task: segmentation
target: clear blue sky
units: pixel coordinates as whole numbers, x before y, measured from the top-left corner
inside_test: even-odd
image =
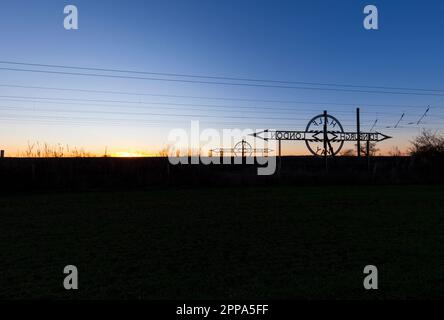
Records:
[[[26,1],[2,1],[0,13],[1,50],[0,60],[74,66],[202,75],[377,86],[444,89],[444,1],[365,1],[353,0],[331,1],[326,0],[276,1],[219,0],[145,1]],[[339,118],[348,129],[353,129],[354,107],[361,105],[364,129],[368,129],[377,117],[379,130],[396,137],[381,146],[387,149],[396,144],[405,149],[409,141],[421,128],[442,129],[444,122],[444,96],[383,94],[213,85],[31,73],[0,70],[0,85],[38,86],[127,92],[266,100],[288,100],[294,103],[233,101],[73,92],[23,88],[0,87],[0,146],[12,153],[24,149],[28,141],[69,144],[100,153],[106,146],[113,151],[155,151],[166,145],[168,130],[177,127],[188,128],[190,119],[200,119],[205,127],[303,129],[310,118],[325,109]],[[66,31],[63,27],[63,7],[72,3],[79,8],[79,31]],[[368,31],[363,28],[363,9],[366,4],[375,4],[379,10],[379,31]],[[432,110],[421,126],[407,126],[408,122],[416,121],[430,103]],[[34,98],[79,99],[85,100],[60,104],[53,100]],[[398,129],[384,128],[395,124],[404,111],[406,116]],[[304,152],[305,148],[300,144],[295,147],[288,145],[287,151]],[[84,102],[88,100],[120,100],[124,103]],[[163,113],[169,116],[143,115],[139,112]],[[145,109],[127,107],[136,105],[138,101]],[[224,105],[220,109],[202,105]],[[0,63],[0,68],[12,66]],[[257,108],[243,109],[237,106]],[[187,104],[192,106],[166,105]]]

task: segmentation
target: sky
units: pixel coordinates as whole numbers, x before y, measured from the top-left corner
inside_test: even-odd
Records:
[[[355,109],[360,106],[363,130],[369,130],[377,119],[376,130],[394,137],[378,146],[384,154],[396,147],[406,151],[411,140],[424,128],[441,132],[444,125],[444,57],[444,3],[438,0],[416,1],[302,0],[298,1],[266,0],[244,0],[106,1],[4,0],[0,5],[0,146],[10,156],[26,151],[28,145],[36,142],[82,148],[95,154],[143,153],[155,154],[168,145],[168,134],[175,128],[190,129],[190,120],[199,120],[201,128],[215,128],[304,130],[309,119],[325,110],[339,119],[347,131],[355,130]],[[298,88],[281,88],[275,81],[264,86],[210,84],[201,82],[234,82],[209,78],[155,76],[143,74],[90,71],[10,64],[4,62],[10,62],[161,73],[328,84],[312,86],[320,89],[302,89],[300,84],[283,85]],[[364,7],[369,4],[376,5],[379,15],[379,30],[367,30],[363,27]],[[79,30],[65,30],[63,26],[65,5],[76,5],[79,12]],[[285,142],[283,154],[306,154],[305,144],[298,142]],[[117,75],[125,77],[80,76],[56,73],[31,72],[22,70],[30,70]],[[431,89],[436,91],[412,90],[371,89],[338,86],[343,85],[360,86]],[[420,124],[415,124],[430,104],[430,111]],[[151,78],[176,79],[172,81],[158,81]],[[260,83],[249,81],[234,81],[238,83]],[[403,120],[393,129],[403,113]],[[177,80],[191,80],[200,82],[182,82]]]

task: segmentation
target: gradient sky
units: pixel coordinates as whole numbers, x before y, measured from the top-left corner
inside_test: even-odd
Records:
[[[1,46],[0,61],[11,61],[99,68],[246,78],[377,86],[444,89],[444,23],[444,1],[345,1],[310,0],[290,1],[205,0],[159,1],[86,1],[27,1],[15,0],[1,2],[0,19]],[[28,141],[81,147],[101,155],[107,146],[109,153],[124,151],[154,153],[167,145],[167,134],[173,128],[189,128],[191,120],[200,120],[202,128],[269,128],[302,130],[313,116],[325,109],[338,118],[347,130],[354,130],[354,108],[361,106],[363,130],[369,129],[378,118],[377,130],[395,137],[379,145],[385,152],[395,146],[406,149],[410,140],[424,128],[442,131],[444,123],[444,92],[429,92],[418,94],[397,94],[266,88],[46,74],[0,70],[0,146],[10,155],[25,150]],[[368,31],[363,28],[363,9],[366,4],[375,4],[379,10],[379,31]],[[79,8],[79,30],[68,31],[63,28],[63,7],[72,3]],[[31,86],[141,93],[154,96],[94,93],[8,87],[8,85]],[[291,103],[162,97],[154,95],[180,95],[204,97],[291,101]],[[285,143],[285,153],[307,153],[303,143]],[[420,126],[406,124],[418,120],[428,104],[431,108],[430,114]],[[0,63],[1,68],[58,70],[47,68],[16,66]],[[405,111],[405,118],[396,129],[385,127],[393,126]],[[96,103],[84,100],[107,100]]]

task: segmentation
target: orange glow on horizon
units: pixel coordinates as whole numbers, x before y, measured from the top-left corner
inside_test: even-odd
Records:
[[[121,152],[115,152],[111,154],[111,157],[120,157],[124,158],[147,157],[152,157],[156,155],[154,154],[142,152],[135,152],[127,151],[123,151]]]

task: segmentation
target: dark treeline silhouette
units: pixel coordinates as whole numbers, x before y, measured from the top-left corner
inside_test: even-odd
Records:
[[[438,134],[429,130],[423,130],[421,134],[415,138],[412,142],[412,147],[410,148],[410,152],[412,156],[422,158],[427,158],[444,157],[444,136]]]
[[[281,164],[277,163],[276,174],[269,176],[257,176],[257,164],[233,165],[170,165],[168,158],[5,158],[0,160],[0,178],[2,191],[77,191],[102,189],[107,190],[112,189],[125,190],[152,187],[191,186],[228,186],[286,184],[296,185],[329,184],[393,184],[444,183],[443,156],[379,157],[362,158],[350,157],[338,157],[328,159],[328,172],[323,158],[301,157],[282,157]]]

